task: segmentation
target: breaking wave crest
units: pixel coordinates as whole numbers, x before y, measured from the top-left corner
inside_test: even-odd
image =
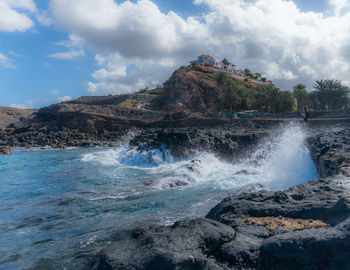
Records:
[[[102,164],[108,171],[110,166],[127,167],[133,168],[144,172],[144,177],[138,184],[158,188],[164,188],[193,185],[200,183],[210,185],[215,188],[220,189],[225,189],[240,188],[246,185],[257,184],[266,188],[274,190],[281,190],[307,181],[318,176],[309,152],[305,143],[305,134],[303,128],[293,125],[286,127],[277,135],[270,136],[266,140],[256,147],[255,151],[247,158],[233,162],[224,161],[213,154],[204,152],[198,153],[190,158],[174,158],[167,149],[163,148],[150,150],[146,149],[138,151],[128,146],[122,146],[112,150],[105,150],[93,153],[85,154],[82,158],[82,162],[90,162]]]

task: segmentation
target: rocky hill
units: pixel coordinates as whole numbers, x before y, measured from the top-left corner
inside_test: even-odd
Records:
[[[167,111],[176,111],[199,112],[204,113],[209,111],[212,112],[217,111],[217,106],[220,102],[224,94],[224,88],[220,81],[220,73],[189,69],[181,68],[174,72],[172,76],[163,84],[164,91],[160,98],[160,109]],[[246,87],[248,89],[256,89],[262,84],[251,80],[246,81],[233,77],[227,76],[228,79],[234,81],[237,85]]]
[[[165,82],[163,87],[159,87],[155,89],[144,89],[132,94],[101,96],[86,96],[70,101],[56,104],[41,108],[34,117],[29,117],[33,111],[15,109],[6,111],[6,117],[2,117],[0,124],[4,127],[12,124],[11,128],[4,131],[0,136],[0,144],[27,146],[38,145],[51,145],[59,147],[69,145],[101,144],[101,140],[112,144],[118,136],[124,131],[133,127],[141,128],[146,127],[167,127],[177,125],[184,126],[201,125],[209,112],[215,111],[215,107],[224,91],[218,82],[219,73],[180,68]]]
[[[6,108],[0,111],[0,128],[11,125],[0,133],[0,145],[21,146],[42,146],[49,145],[57,147],[91,145],[115,145],[123,134],[132,128],[159,128],[184,127],[209,127],[226,125],[230,123],[217,112],[217,107],[222,101],[225,88],[222,83],[222,74],[215,72],[198,69],[180,68],[174,72],[170,78],[160,87],[153,89],[144,89],[132,94],[101,96],[86,96],[70,101],[51,105],[38,110],[34,117],[33,110],[26,110]],[[250,90],[259,89],[262,84],[251,80],[242,80],[232,77],[225,76],[225,80]],[[295,118],[300,115],[295,113],[277,117],[281,118],[290,117]]]
[[[13,123],[15,123],[21,121],[25,121],[34,117],[34,113],[38,111],[37,110],[25,109],[21,109],[9,107],[1,107],[0,105],[0,130]]]

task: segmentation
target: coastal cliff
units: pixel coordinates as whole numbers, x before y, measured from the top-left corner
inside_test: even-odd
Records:
[[[250,127],[255,125],[269,129],[273,126],[278,126],[282,120],[276,121],[276,119],[297,119],[301,117],[297,112],[289,113],[267,114],[272,121],[265,118],[265,113],[260,113],[257,120],[240,120],[226,119],[224,113],[225,97],[228,87],[248,92],[253,93],[252,100],[259,100],[259,96],[263,91],[262,87],[267,85],[250,80],[242,80],[216,72],[210,72],[200,69],[180,68],[160,87],[153,89],[144,89],[132,94],[101,96],[87,96],[41,108],[37,112],[26,110],[17,110],[13,112],[7,112],[12,118],[3,118],[0,125],[7,125],[0,133],[0,145],[28,147],[37,147],[50,146],[58,148],[64,148],[70,146],[84,146],[88,145],[109,146],[114,146],[121,142],[122,138],[132,129],[138,129],[142,131],[156,128],[160,129],[175,128],[229,127],[232,132],[247,130],[247,135],[252,134]],[[348,124],[350,111],[343,111],[336,113],[315,113],[310,125],[321,125],[329,121],[333,124],[337,121]],[[210,139],[204,137],[202,141],[205,147],[211,147]],[[332,117],[331,121],[323,118]],[[13,118],[13,113],[18,118]],[[198,139],[195,144],[199,145]]]
[[[180,127],[221,125],[225,124],[225,120],[218,113],[216,108],[223,95],[223,89],[219,82],[217,72],[209,72],[180,68],[165,82],[163,87],[159,87],[155,89],[143,89],[133,94],[102,96],[88,96],[69,101],[51,105],[38,110],[35,116],[21,118],[21,122],[14,119],[0,124],[8,127],[0,133],[0,144],[12,146],[50,146],[61,148],[68,146],[98,145],[103,146],[112,146],[117,144],[126,131],[133,128],[172,127]],[[252,82],[246,82],[232,78],[231,80],[256,90],[259,85]]]

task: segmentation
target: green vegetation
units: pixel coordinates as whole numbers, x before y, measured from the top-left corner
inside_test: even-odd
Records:
[[[229,65],[230,62],[229,62],[225,57],[222,61],[223,64],[228,65]]]
[[[257,84],[253,86],[249,80],[240,82],[234,80],[223,73],[219,73],[217,77],[217,82],[223,93],[220,99],[221,101],[217,106],[218,110],[229,110],[232,114],[232,111],[255,110],[269,112],[287,112],[292,110],[294,105],[294,99],[292,93],[288,91],[283,91],[271,85],[261,84],[262,85]]]
[[[293,87],[293,95],[297,102],[297,110],[300,111],[301,111],[304,105],[305,100],[307,96],[306,86],[303,84],[300,83]]]
[[[164,91],[164,89],[160,87],[156,87],[158,88],[149,91],[148,94],[151,95],[162,95]]]
[[[139,94],[146,93],[149,89],[149,87],[144,87],[146,88],[140,88],[137,93],[141,93]]]
[[[130,108],[135,106],[136,102],[136,100],[134,99],[128,98],[118,105],[118,106],[126,108]]]
[[[322,79],[315,82],[314,87],[315,90],[311,92],[307,92],[305,85],[301,84],[297,84],[293,89],[293,94],[297,102],[297,108],[299,111],[302,110],[302,106],[307,105],[307,106],[317,110],[334,110],[348,108],[350,107],[350,100],[349,96],[350,92],[350,88],[342,85],[340,81],[332,79],[328,79],[326,80]]]
[[[314,85],[315,90],[309,93],[307,97],[312,108],[321,110],[325,110],[329,109],[333,110],[340,109],[349,108],[350,104],[349,93],[350,95],[350,88],[346,86],[342,85],[340,81],[332,79],[326,80],[318,80]]]

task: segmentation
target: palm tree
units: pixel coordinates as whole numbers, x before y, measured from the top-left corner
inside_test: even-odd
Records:
[[[225,65],[229,65],[230,63],[225,57],[222,61],[223,64]]]
[[[317,94],[318,103],[321,110],[325,110],[328,103],[329,93],[328,94],[328,89],[326,81],[322,79],[323,80],[317,80],[313,86]]]
[[[318,80],[314,85],[315,91],[317,94],[317,98],[319,103],[320,109],[324,110],[328,108],[333,110],[337,109],[341,109],[348,106],[350,104],[349,95],[350,91],[349,87],[343,86],[339,80],[330,79],[328,80]]]
[[[305,99],[307,95],[306,86],[303,84],[299,83],[293,87],[293,95],[294,97],[297,101],[297,110],[300,111],[302,110],[303,104]]]
[[[247,77],[251,77],[251,75],[252,75],[250,70],[247,68],[244,70],[244,72]]]

